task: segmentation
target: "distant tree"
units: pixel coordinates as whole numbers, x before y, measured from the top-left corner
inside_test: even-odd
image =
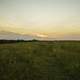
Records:
[[[33,39],[32,42],[34,42],[39,41],[37,39]]]

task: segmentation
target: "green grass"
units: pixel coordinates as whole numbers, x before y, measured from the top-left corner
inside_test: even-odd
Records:
[[[80,42],[78,41],[62,41],[46,42],[40,42],[36,41],[38,42],[26,42],[14,43],[10,43],[0,44],[0,80],[80,80]]]

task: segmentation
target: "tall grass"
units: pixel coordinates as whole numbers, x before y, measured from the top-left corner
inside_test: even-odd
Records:
[[[36,41],[32,42],[26,42],[14,43],[10,43],[0,44],[0,80],[80,80],[80,42],[78,41],[62,41],[46,42],[41,42]]]

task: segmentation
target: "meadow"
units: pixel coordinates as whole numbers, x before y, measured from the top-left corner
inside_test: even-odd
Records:
[[[50,41],[52,42],[48,41],[33,41],[31,42],[21,42],[7,43],[1,44],[0,42],[0,80],[80,80],[80,41]]]

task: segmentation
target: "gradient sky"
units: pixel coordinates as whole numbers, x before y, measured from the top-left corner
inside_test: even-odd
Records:
[[[70,35],[73,36],[78,36],[79,40],[80,38],[80,0],[0,0],[0,31],[7,31],[14,32],[22,34],[27,34],[34,35],[32,34],[37,35],[43,37],[49,37],[54,38],[65,37]]]

